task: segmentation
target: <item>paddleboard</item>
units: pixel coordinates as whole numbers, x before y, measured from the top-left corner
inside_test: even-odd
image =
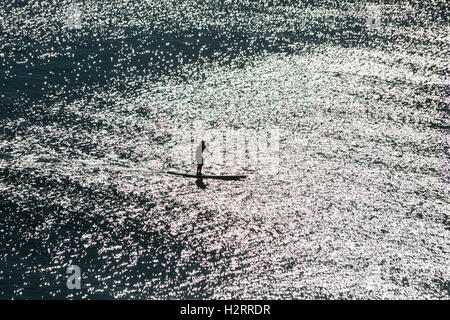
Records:
[[[208,179],[227,180],[237,180],[244,179],[248,176],[244,175],[208,175],[202,174],[201,177],[203,179]],[[199,178],[194,174],[182,173],[178,172],[168,171],[164,173],[180,176],[187,178]]]

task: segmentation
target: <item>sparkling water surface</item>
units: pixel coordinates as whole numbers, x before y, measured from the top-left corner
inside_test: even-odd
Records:
[[[54,1],[10,1],[1,6],[0,81],[0,299],[58,298],[179,299],[269,298],[274,299],[450,299],[450,203],[448,193],[448,109],[449,5],[444,1],[377,3],[382,20],[370,25],[366,2],[296,1],[190,1],[186,0]],[[178,162],[174,132],[188,132],[199,120],[207,131],[215,130],[262,133],[276,127],[280,133],[276,172],[264,173],[265,165],[247,158],[237,162],[224,162],[219,153],[205,154],[204,173],[247,175],[246,181],[205,180],[206,188],[197,188],[195,181],[162,174],[161,170],[195,172],[194,161]],[[66,285],[68,265],[80,266],[82,290],[69,290]]]

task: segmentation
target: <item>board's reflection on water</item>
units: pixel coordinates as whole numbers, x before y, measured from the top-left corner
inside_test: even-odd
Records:
[[[197,187],[201,189],[206,189],[207,185],[205,184],[203,179],[201,178],[197,178],[195,182]]]

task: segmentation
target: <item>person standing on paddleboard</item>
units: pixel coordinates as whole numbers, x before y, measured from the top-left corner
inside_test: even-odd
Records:
[[[206,145],[204,141],[202,140],[200,144],[197,148],[196,151],[196,155],[195,157],[197,165],[197,172],[196,174],[198,177],[201,176],[201,172],[203,164],[203,152],[206,148]]]

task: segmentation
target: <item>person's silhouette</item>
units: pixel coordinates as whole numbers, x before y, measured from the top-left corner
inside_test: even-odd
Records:
[[[203,165],[203,152],[206,148],[206,145],[204,141],[202,140],[200,144],[197,148],[196,151],[196,155],[197,171],[196,175],[199,177],[201,176],[201,172]]]

